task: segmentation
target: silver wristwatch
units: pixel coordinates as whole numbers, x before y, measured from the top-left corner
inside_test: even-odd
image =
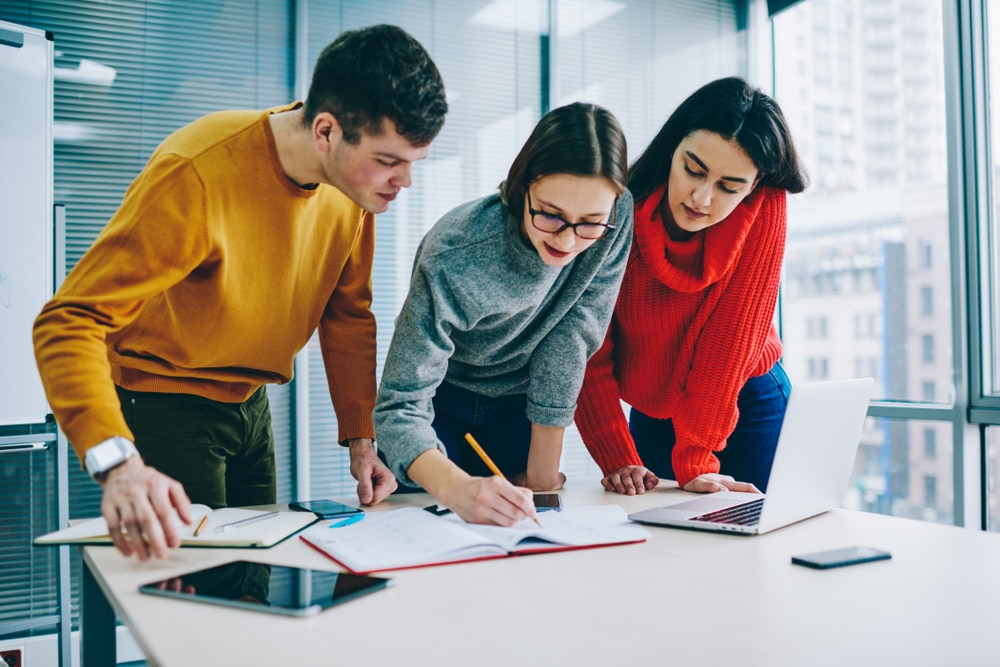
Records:
[[[103,475],[124,462],[133,455],[138,455],[138,451],[133,442],[122,436],[115,436],[92,447],[86,451],[84,463],[87,472],[94,480],[99,481]]]

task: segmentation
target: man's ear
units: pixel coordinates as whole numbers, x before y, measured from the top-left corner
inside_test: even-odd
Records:
[[[321,152],[329,152],[339,145],[343,136],[342,129],[334,115],[329,112],[319,112],[313,120],[312,127],[312,132],[314,141]]]

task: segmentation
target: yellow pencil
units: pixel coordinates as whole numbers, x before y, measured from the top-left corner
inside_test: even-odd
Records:
[[[200,531],[204,526],[208,520],[208,516],[206,514],[201,520],[197,526],[193,534],[194,538],[198,536]]]
[[[466,433],[465,439],[494,475],[506,480],[506,478],[472,435],[471,433]],[[532,519],[540,528],[542,526],[535,515]]]

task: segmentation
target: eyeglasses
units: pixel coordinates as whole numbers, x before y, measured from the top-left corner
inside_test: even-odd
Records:
[[[616,227],[616,214],[617,196],[612,207],[612,211],[609,215],[611,223],[597,223],[587,222],[571,223],[557,214],[534,209],[531,200],[530,191],[525,190],[528,202],[528,210],[533,226],[540,231],[547,233],[558,234],[568,227],[581,239],[594,240],[601,238],[611,229]]]

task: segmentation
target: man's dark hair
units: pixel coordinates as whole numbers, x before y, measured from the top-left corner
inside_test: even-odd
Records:
[[[371,135],[381,135],[383,117],[395,124],[395,130],[417,148],[429,144],[441,129],[447,109],[443,81],[437,68],[424,48],[410,35],[398,27],[389,25],[376,25],[343,33],[323,50],[317,61],[304,109],[304,121],[309,126],[320,112],[329,112],[335,116],[348,143],[355,144],[360,140],[362,131]]]
[[[643,153],[630,168],[629,187],[636,201],[642,201],[668,180],[674,152],[684,138],[699,130],[713,132],[728,140],[735,139],[752,160],[759,171],[759,184],[783,189],[791,193],[801,192],[808,185],[808,178],[795,148],[790,131],[780,108],[774,99],[737,76],[711,81],[693,93],[674,111]]]

